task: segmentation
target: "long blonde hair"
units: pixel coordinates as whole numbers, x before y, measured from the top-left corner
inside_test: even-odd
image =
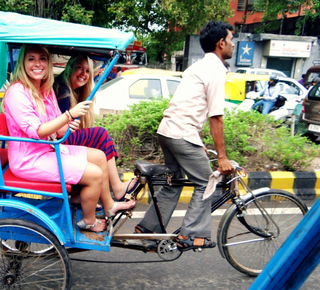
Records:
[[[48,50],[45,46],[24,44],[20,49],[19,55],[13,75],[12,80],[12,84],[17,82],[21,82],[24,87],[28,90],[33,98],[36,108],[36,109],[40,115],[46,115],[45,105],[41,96],[28,75],[27,74],[25,69],[24,62],[26,56],[29,51],[36,50],[41,50],[45,53],[48,60],[48,67],[47,74],[41,81],[41,91],[45,92],[48,96],[52,88],[54,80],[53,69],[52,57]]]
[[[94,86],[93,71],[93,63],[91,59],[86,55],[80,54],[81,55],[72,56],[69,60],[64,70],[57,78],[55,85],[56,87],[56,91],[60,91],[57,88],[64,83],[69,87],[69,92],[62,96],[56,96],[60,99],[68,97],[70,98],[70,104],[72,109],[76,104],[80,102],[85,101],[91,92]],[[72,89],[71,78],[76,70],[76,66],[84,60],[88,61],[89,67],[89,79],[85,85],[74,90]],[[90,104],[90,109],[88,113],[80,119],[81,123],[79,128],[85,128],[92,127],[94,123],[94,115],[93,104]]]

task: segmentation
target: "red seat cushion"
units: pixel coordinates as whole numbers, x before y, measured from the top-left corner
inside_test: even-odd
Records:
[[[8,162],[8,158],[7,149],[0,148],[0,154],[1,164],[1,168],[4,168],[5,164],[6,166]]]
[[[11,171],[9,167],[3,174],[4,181],[6,186],[16,187],[20,188],[36,190],[41,191],[53,192],[62,193],[61,183],[47,182],[38,182],[21,179],[16,177]],[[6,117],[2,112],[0,115],[0,135],[4,135],[9,136],[9,133],[7,128]],[[1,167],[3,168],[8,162],[8,158],[7,149],[0,148]],[[71,184],[66,184],[67,191],[71,193]]]
[[[62,193],[62,191],[61,184],[59,183],[51,182],[53,183],[45,182],[38,182],[21,179],[17,177],[11,172],[10,168],[8,168],[3,175],[5,184],[7,186],[17,187],[20,188],[36,190],[40,191],[55,192]],[[71,184],[66,184],[67,191],[71,193]]]
[[[9,134],[7,126],[6,118],[4,113],[0,113],[0,135],[9,136]]]

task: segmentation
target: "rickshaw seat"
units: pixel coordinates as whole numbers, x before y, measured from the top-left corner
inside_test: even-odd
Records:
[[[2,169],[7,165],[8,161],[8,156],[7,149],[3,148],[0,148],[0,152],[1,166]]]
[[[53,192],[58,193],[62,193],[61,183],[51,182],[44,182],[32,181],[19,178],[14,175],[9,166],[7,169],[8,159],[8,152],[6,148],[0,148],[1,168],[4,182],[5,186],[15,187],[19,188],[36,190],[41,191]],[[9,133],[7,128],[6,117],[2,112],[0,115],[0,135],[9,136]],[[68,192],[71,192],[71,184],[66,184],[66,188]]]
[[[36,190],[42,191],[55,192],[62,192],[61,184],[59,183],[51,182],[53,183],[47,182],[31,181],[19,178],[14,175],[10,169],[9,167],[4,173],[3,175],[4,181],[6,186],[16,187],[20,188]],[[71,190],[71,184],[66,184],[67,191],[70,192]]]

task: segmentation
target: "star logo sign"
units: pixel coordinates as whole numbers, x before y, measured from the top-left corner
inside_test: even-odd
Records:
[[[248,45],[247,43],[245,47],[242,47],[243,51],[242,55],[246,54],[250,55],[249,52],[252,48],[249,48]]]

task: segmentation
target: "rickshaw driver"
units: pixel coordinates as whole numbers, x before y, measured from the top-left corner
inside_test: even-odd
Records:
[[[176,240],[179,250],[184,251],[197,248],[211,248],[216,245],[211,239],[211,199],[203,199],[203,195],[212,171],[209,160],[199,134],[202,130],[208,116],[210,117],[210,129],[218,155],[218,163],[221,174],[230,174],[235,170],[226,155],[223,134],[223,122],[225,95],[225,86],[227,70],[223,61],[232,57],[234,45],[232,41],[232,34],[233,26],[229,24],[211,20],[200,32],[200,43],[205,55],[203,59],[193,64],[184,72],[184,76],[171,101],[168,109],[164,111],[164,115],[157,132],[160,145],[164,154],[165,164],[171,169],[174,174],[173,178],[183,178],[185,173],[190,181],[196,184],[190,203],[182,224],[180,233]],[[167,226],[181,194],[182,187],[163,186],[157,194],[158,203],[161,211],[165,227]],[[155,207],[151,204],[142,220],[135,228],[136,233],[162,232],[158,222]]]

